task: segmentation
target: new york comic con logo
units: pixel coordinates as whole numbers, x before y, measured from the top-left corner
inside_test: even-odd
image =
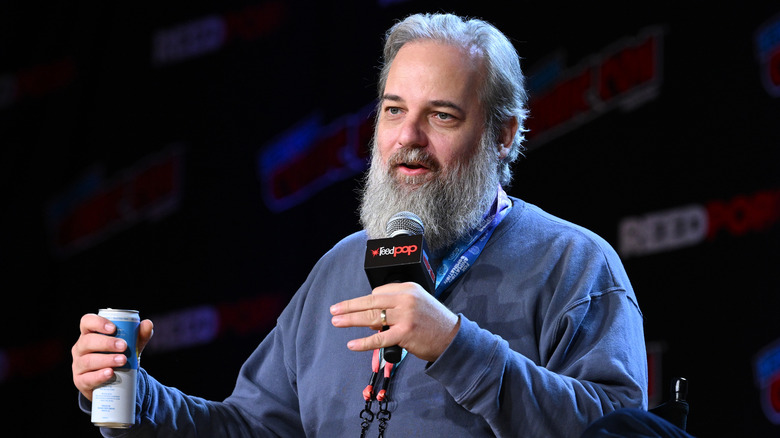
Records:
[[[755,381],[760,391],[761,403],[762,408],[766,417],[770,422],[780,425],[780,339],[778,339],[762,349],[755,357],[753,361]]]
[[[371,252],[373,257],[382,256],[388,256],[392,255],[394,257],[405,254],[407,255],[411,255],[419,250],[417,245],[407,245],[405,246],[399,246],[388,248],[382,246],[376,249],[372,249]]]
[[[769,94],[775,97],[780,97],[780,15],[778,15],[763,24],[755,33],[755,40],[756,52],[761,68],[761,76],[764,87]]]

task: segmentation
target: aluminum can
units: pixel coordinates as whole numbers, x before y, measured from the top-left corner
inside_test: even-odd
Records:
[[[137,343],[140,321],[139,313],[135,310],[115,309],[100,309],[98,315],[106,318],[116,325],[116,331],[115,336],[124,339],[127,344],[126,354],[127,360],[125,366],[114,368],[114,376],[110,380],[93,391],[91,420],[97,426],[113,428],[129,428],[134,424],[136,402],[138,363]]]

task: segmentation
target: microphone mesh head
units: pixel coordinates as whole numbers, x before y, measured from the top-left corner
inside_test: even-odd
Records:
[[[406,211],[402,211],[392,216],[387,223],[386,230],[387,237],[394,237],[398,235],[419,235],[424,233],[424,227],[421,219],[413,213]]]

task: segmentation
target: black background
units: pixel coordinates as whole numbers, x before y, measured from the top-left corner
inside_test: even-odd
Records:
[[[628,111],[613,109],[546,142],[529,141],[526,157],[517,163],[510,193],[596,232],[618,247],[621,219],[780,189],[780,101],[761,85],[762,67],[753,34],[780,12],[771,2],[746,1],[723,4],[606,3],[571,6],[566,2],[418,1],[377,2],[360,0],[335,2],[170,1],[166,2],[7,2],[0,6],[0,157],[3,212],[0,227],[0,261],[3,283],[0,353],[0,392],[3,396],[2,427],[23,436],[47,436],[57,430],[80,436],[98,436],[87,415],[79,412],[70,372],[70,348],[77,339],[79,316],[108,306],[140,309],[144,317],[172,315],[187,309],[215,309],[232,318],[212,341],[198,345],[148,349],[142,365],[164,383],[212,400],[228,396],[241,363],[261,340],[316,260],[344,235],[357,230],[357,171],[342,175],[286,209],[270,208],[257,160],[278,137],[315,114],[325,126],[373,102],[383,33],[395,20],[414,12],[445,11],[487,19],[513,39],[527,73],[555,53],[564,54],[567,69],[585,62],[622,39],[635,37],[647,28],[663,28],[661,78],[656,96]],[[738,234],[726,232],[686,248],[624,258],[646,319],[646,336],[662,365],[656,376],[665,386],[673,375],[687,376],[691,384],[689,431],[698,436],[777,436],[780,429],[763,414],[752,362],[757,352],[780,337],[778,255],[780,229],[775,224]],[[53,241],[51,204],[93,170],[102,172],[104,184],[116,181],[149,158],[171,150],[180,152],[179,192],[174,206],[157,217],[136,217],[79,247],[60,247]],[[214,50],[164,64],[153,62],[154,35],[208,17],[232,23],[235,34]],[[17,93],[9,93],[8,78],[17,79]],[[770,217],[780,207],[770,204]]]

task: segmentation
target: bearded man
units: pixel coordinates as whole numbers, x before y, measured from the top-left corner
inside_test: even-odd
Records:
[[[360,215],[365,230],[346,237],[321,258],[268,335],[242,367],[232,396],[219,403],[183,394],[156,381],[143,369],[139,373],[137,422],[129,431],[101,430],[107,436],[162,436],[175,430],[177,436],[361,436],[576,437],[594,420],[621,407],[647,408],[647,369],[641,314],[632,288],[617,254],[601,237],[504,193],[511,178],[510,165],[520,154],[526,116],[524,82],[516,50],[502,33],[484,21],[437,14],[411,16],[389,29],[386,41],[370,169],[365,180]],[[384,237],[387,220],[398,211],[410,211],[421,217],[437,274],[434,294],[411,282],[386,284],[371,290],[363,269],[367,239]],[[73,373],[84,411],[88,411],[93,388],[111,377],[111,368],[124,361],[123,351],[101,334],[114,329],[96,315],[86,315],[81,322],[81,336],[73,349]],[[398,344],[406,353],[397,364],[383,364],[378,350]],[[141,323],[140,346],[151,338],[151,321]]]

